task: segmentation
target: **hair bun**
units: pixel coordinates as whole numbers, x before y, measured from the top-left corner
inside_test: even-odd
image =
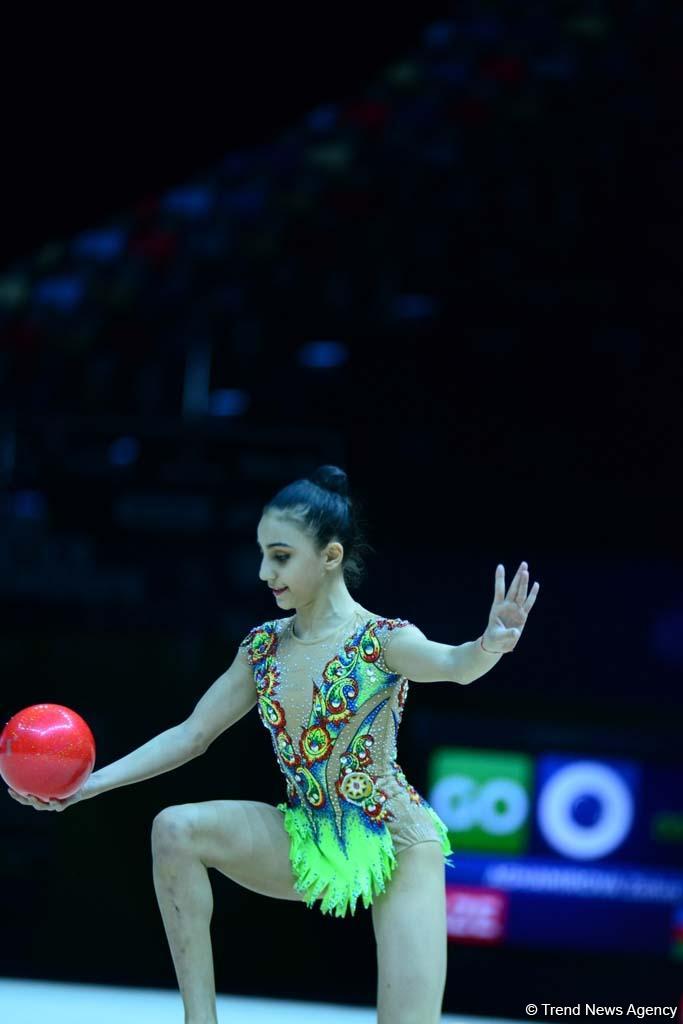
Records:
[[[309,479],[323,489],[339,494],[344,497],[348,497],[348,478],[346,472],[337,466],[331,465],[324,465],[317,468]]]

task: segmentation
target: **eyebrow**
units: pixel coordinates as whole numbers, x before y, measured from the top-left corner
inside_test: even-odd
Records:
[[[265,546],[268,548],[279,546],[284,546],[282,547],[292,548],[292,546],[284,542],[272,542]],[[260,542],[256,541],[257,544],[260,548]]]

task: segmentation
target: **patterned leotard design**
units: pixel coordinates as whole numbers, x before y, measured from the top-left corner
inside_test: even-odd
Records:
[[[409,784],[396,759],[398,732],[408,693],[408,679],[388,670],[382,654],[390,631],[410,624],[407,620],[375,618],[366,619],[323,666],[321,676],[300,689],[298,709],[305,708],[300,734],[296,736],[295,676],[306,681],[306,671],[293,673],[297,657],[296,644],[284,644],[290,653],[278,649],[289,636],[289,618],[274,619],[253,628],[240,644],[253,669],[259,717],[271,736],[277,761],[286,781],[287,802],[277,806],[285,814],[285,827],[291,839],[290,856],[297,887],[309,908],[321,898],[320,910],[343,918],[349,909],[354,914],[359,895],[368,909],[375,894],[382,892],[396,865],[395,840],[406,829],[412,843],[427,838],[439,839],[445,856],[452,853],[446,827],[425,799]]]

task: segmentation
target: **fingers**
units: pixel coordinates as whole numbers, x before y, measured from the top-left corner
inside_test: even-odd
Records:
[[[510,585],[507,597],[512,601],[517,601],[521,592],[521,587],[526,585],[524,573],[527,567],[527,563],[522,562],[519,567]],[[528,581],[528,572],[526,575],[526,581]],[[527,596],[525,592],[523,596]]]
[[[53,805],[51,801],[44,801],[37,797],[32,795],[23,796],[9,787],[7,790],[11,797],[21,804],[26,806],[30,806],[37,810],[54,810],[58,809]]]
[[[540,584],[536,581],[524,604],[523,609],[526,613],[532,608],[540,588]]]
[[[527,599],[527,593],[529,578],[528,563],[523,561],[520,566],[511,584],[508,594],[508,599],[513,600],[520,604],[523,603],[524,610],[527,611],[531,608],[538,592],[540,588],[540,584],[536,581],[529,596],[531,600]]]
[[[29,795],[28,798],[34,808],[38,810],[55,810],[56,808],[53,800],[44,800],[33,795]]]
[[[503,565],[499,564],[496,568],[494,591],[494,598],[495,602],[501,602],[504,598],[505,576],[505,570]]]
[[[529,577],[528,566],[526,562],[522,562],[520,566],[520,571],[521,573],[518,587],[517,600],[522,602],[526,599]]]
[[[8,791],[12,798],[18,802],[24,805],[28,806],[32,805],[31,800],[28,796],[25,796],[9,788]]]
[[[520,565],[512,581],[507,595],[507,599],[522,605],[522,609],[526,614],[532,608],[540,588],[540,583],[536,581],[527,597],[527,591],[529,580],[528,564],[523,561]],[[505,600],[505,570],[503,565],[499,564],[496,569],[495,580],[495,602],[501,602]]]

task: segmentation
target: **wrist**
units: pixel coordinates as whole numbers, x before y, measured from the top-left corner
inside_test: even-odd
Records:
[[[479,639],[479,646],[481,650],[488,654],[495,656],[499,656],[505,653],[504,651],[496,651],[488,649],[484,646],[484,634]]]
[[[97,772],[91,774],[77,793],[82,801],[96,796],[106,791],[106,787],[101,784],[101,780],[97,776]]]

